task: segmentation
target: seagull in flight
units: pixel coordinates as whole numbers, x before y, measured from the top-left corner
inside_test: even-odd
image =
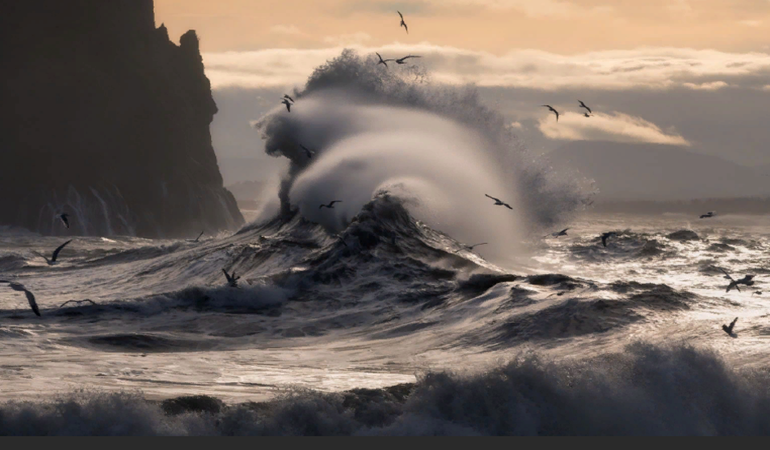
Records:
[[[552,106],[548,105],[542,105],[540,106],[546,107],[551,111],[554,113],[555,113],[557,122],[558,122],[559,114],[559,112],[555,110]]]
[[[285,104],[287,108],[287,111],[290,112],[290,109],[292,104],[288,99],[284,98],[282,102],[282,104]]]
[[[401,11],[397,11],[401,19],[400,27],[401,26],[403,26],[408,34],[408,28],[404,20],[403,15],[399,12]]]
[[[588,112],[592,114],[592,110],[586,105],[585,104],[585,103],[580,100],[577,101],[580,103],[580,108],[585,108]]]
[[[42,316],[41,315],[34,296],[33,293],[26,289],[22,284],[9,281],[0,281],[0,283],[5,283],[9,284],[10,288],[16,291],[24,292],[27,298],[29,304],[34,313],[38,316]]]
[[[300,146],[304,151],[305,151],[308,158],[308,159],[312,158],[312,155],[316,152],[311,150],[310,150],[302,145],[301,143]]]
[[[743,284],[747,286],[750,286],[754,284],[753,277],[754,279],[754,275],[745,275],[742,279],[734,280],[723,268],[718,268],[725,274],[725,278],[731,281],[731,282],[727,288],[726,292],[729,292],[733,288],[734,288],[741,292],[738,286],[739,284]]]
[[[709,212],[700,216],[700,219],[707,218],[709,218],[714,217],[715,213],[716,212],[710,211]]]
[[[57,263],[57,259],[58,255],[63,248],[71,242],[72,242],[72,239],[64,243],[54,250],[52,256],[50,260],[45,256],[41,254],[38,253],[38,256],[40,256],[44,258],[48,264],[49,265],[54,265]]]
[[[607,240],[608,238],[613,236],[617,236],[617,233],[615,232],[606,232],[601,235],[602,242],[604,247],[607,247]]]
[[[199,240],[203,235],[205,233],[205,229],[203,232],[202,230],[200,234],[196,239],[192,240],[188,240],[188,242],[199,242]]]
[[[463,247],[467,250],[472,252],[475,247],[483,245],[487,245],[488,243],[484,242],[486,243],[480,243],[472,245],[464,245]],[[454,253],[458,253],[461,249],[459,249],[454,252]]]
[[[738,318],[736,317],[730,324],[729,326],[725,325],[722,325],[722,329],[729,335],[733,337],[734,337],[733,331],[736,321],[737,323]]]
[[[328,208],[333,209],[334,207],[333,205],[336,203],[340,203],[343,201],[337,200],[333,200],[335,201],[331,201],[328,205],[322,204],[319,207],[319,209],[321,209],[325,207]]]
[[[294,102],[293,98],[289,96],[286,94],[284,94],[283,99],[287,99],[293,103],[294,103]]]
[[[65,226],[65,227],[69,229],[70,227],[68,219],[69,215],[67,213],[63,213],[58,216],[61,221]]]
[[[236,275],[235,271],[232,272],[232,274],[228,274],[228,272],[223,268],[222,270],[225,276],[226,276],[227,282],[230,287],[236,288],[238,287],[237,282],[241,277]]]
[[[405,64],[405,60],[409,58],[419,58],[422,56],[416,55],[409,55],[397,60],[396,58],[395,62],[398,64]]]
[[[567,234],[567,230],[571,229],[569,228],[565,228],[565,229],[558,232],[552,233],[551,232],[551,236],[559,238],[557,237],[561,236],[566,236]]]
[[[379,59],[378,65],[380,64],[384,64],[387,68],[387,61],[395,61],[395,59],[383,59],[380,54],[376,52],[377,55]]]
[[[500,206],[504,206],[511,210],[513,209],[511,206],[504,202],[499,199],[498,199],[487,194],[485,194],[485,196],[491,199],[495,200],[495,205]]]

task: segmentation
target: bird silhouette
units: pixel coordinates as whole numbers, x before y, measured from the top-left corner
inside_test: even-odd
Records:
[[[734,280],[723,268],[718,268],[725,274],[725,278],[731,281],[727,288],[726,292],[730,292],[734,288],[741,292],[738,286],[739,284],[743,284],[747,286],[750,286],[754,284],[753,277],[754,279],[754,275],[745,275],[742,279]]]
[[[604,247],[607,247],[607,239],[610,237],[615,236],[618,234],[615,232],[606,232],[601,235],[602,242]]]
[[[68,219],[69,215],[70,214],[64,213],[58,216],[61,221],[65,226],[65,227],[69,229],[70,227]]]
[[[16,291],[24,292],[27,298],[29,304],[32,310],[37,316],[41,316],[35,297],[32,292],[26,289],[24,285],[17,283],[9,281],[0,281],[0,283],[5,283],[9,284],[10,288]]]
[[[335,201],[331,201],[328,205],[323,204],[319,206],[319,209],[321,209],[325,207],[328,208],[332,209],[335,207],[333,206],[335,203],[339,203],[343,201],[337,200],[333,200]]]
[[[44,255],[38,253],[38,255],[44,258],[48,264],[49,265],[54,265],[61,250],[73,240],[70,240],[62,244],[53,251],[52,256],[50,260]]]
[[[335,237],[347,248],[349,248],[348,244],[346,243],[344,238],[342,235],[338,234],[336,234]]]
[[[585,105],[585,103],[580,100],[578,100],[581,108],[585,108],[588,112],[588,113],[592,113],[592,111],[589,107]]]
[[[394,60],[398,64],[405,64],[405,60],[409,58],[421,58],[421,56],[417,55],[408,55],[402,58]]]
[[[511,210],[513,209],[511,206],[504,202],[499,199],[498,199],[487,194],[484,195],[489,198],[494,200],[496,206],[504,206]]]
[[[472,252],[475,247],[483,245],[487,245],[489,243],[483,242],[485,243],[480,243],[472,245],[463,245],[464,249],[465,249]],[[461,249],[459,249],[454,252],[454,253],[458,253]]]
[[[302,145],[301,143],[300,146],[305,152],[309,160],[312,156],[315,152],[315,151],[310,150]]]
[[[571,229],[570,228],[566,228],[558,232],[552,233],[549,235],[554,237],[565,236],[567,235],[567,230]]]
[[[400,26],[403,26],[408,34],[408,28],[404,20],[403,15],[399,12],[401,11],[397,11],[401,19]]]
[[[734,337],[733,330],[738,318],[736,317],[730,324],[729,326],[725,325],[722,325],[722,329],[729,335]]]
[[[238,280],[242,277],[236,275],[235,271],[233,270],[232,274],[228,274],[228,272],[223,268],[222,270],[224,274],[225,275],[229,286],[235,288],[239,287],[238,286]]]
[[[377,55],[379,59],[378,65],[380,64],[384,64],[388,68],[387,61],[395,61],[395,59],[383,59],[380,54],[376,52]]]
[[[549,110],[553,112],[556,116],[556,120],[558,123],[559,116],[559,112],[552,107],[553,106],[547,105],[541,105],[541,106],[549,108]]]

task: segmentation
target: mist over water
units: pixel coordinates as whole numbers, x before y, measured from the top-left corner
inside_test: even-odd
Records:
[[[304,90],[294,93],[295,102],[290,113],[282,106],[256,122],[269,155],[286,157],[292,162],[278,189],[282,213],[287,214],[296,209],[308,220],[319,223],[332,232],[338,232],[377,194],[385,191],[402,200],[414,216],[428,225],[466,243],[495,242],[494,251],[487,249],[485,255],[493,257],[510,254],[527,234],[565,221],[586,202],[590,192],[576,179],[560,178],[538,163],[516,139],[502,115],[482,105],[475,88],[432,84],[425,70],[416,66],[384,68],[371,56],[364,58],[347,49],[341,56],[316,69],[309,79]],[[495,205],[484,193],[499,198],[511,205],[514,211]],[[332,210],[318,207],[333,200],[343,200]],[[317,152],[310,159],[300,145]]]

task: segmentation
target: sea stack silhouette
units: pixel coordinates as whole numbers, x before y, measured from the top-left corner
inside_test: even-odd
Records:
[[[208,128],[217,110],[204,69],[196,33],[193,29],[181,36],[179,46],[170,41],[167,29],[162,24],[156,29],[153,0],[24,0],[0,14],[0,40],[14,44],[4,46],[0,82],[0,133],[3,137],[3,162],[0,166],[0,225],[21,226],[45,235],[135,235],[145,237],[183,237],[206,230],[235,229],[244,222],[233,195],[224,188]],[[78,218],[68,230],[52,219],[63,210]]]

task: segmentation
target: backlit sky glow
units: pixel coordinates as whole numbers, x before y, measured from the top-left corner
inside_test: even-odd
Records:
[[[429,70],[433,82],[458,84],[473,83],[484,92],[494,90],[495,106],[506,114],[530,146],[548,151],[570,140],[607,140],[677,145],[745,164],[770,164],[770,132],[765,124],[770,102],[770,0],[425,0],[419,1],[287,0],[272,2],[261,0],[156,0],[156,24],[164,23],[174,38],[193,28],[199,33],[208,77],[215,91],[242,89],[253,97],[302,85],[314,68],[351,47],[363,55],[377,51],[387,58],[413,54],[424,56],[418,62]],[[591,121],[579,120],[574,100],[577,95],[598,111]],[[568,109],[557,127],[545,109],[538,106],[544,103]],[[399,27],[398,9],[404,14],[410,33]],[[267,101],[263,113],[276,106]],[[236,150],[217,149],[227,154]]]

